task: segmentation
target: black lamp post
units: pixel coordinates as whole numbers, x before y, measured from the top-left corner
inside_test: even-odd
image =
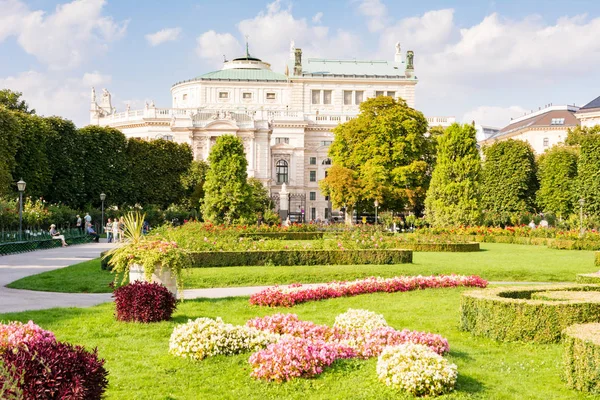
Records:
[[[106,194],[105,193],[101,193],[100,195],[101,203],[102,201],[101,212],[101,233],[104,233],[104,202],[106,198]]]
[[[23,193],[25,190],[26,186],[26,182],[21,179],[17,182],[17,186],[19,193],[19,240],[22,240],[22,215],[23,207],[22,203],[23,199]]]

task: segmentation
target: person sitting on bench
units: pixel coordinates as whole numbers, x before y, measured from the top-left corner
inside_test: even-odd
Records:
[[[56,228],[55,224],[50,225],[50,229],[49,234],[51,235],[52,239],[61,240],[62,242],[62,247],[66,247],[68,244],[66,243],[64,235],[61,235],[59,231],[56,230]]]
[[[91,223],[88,223],[87,226],[87,234],[90,236],[92,236],[94,242],[98,243],[99,241],[99,236],[95,231],[92,226]]]

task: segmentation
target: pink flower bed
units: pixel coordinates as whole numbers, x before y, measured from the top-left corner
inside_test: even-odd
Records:
[[[251,355],[249,362],[253,368],[251,376],[269,381],[283,382],[298,377],[308,378],[322,373],[324,368],[332,364],[336,359],[351,358],[355,356],[355,352],[350,347],[335,343],[326,342],[319,339],[309,339],[297,337],[286,337],[275,343],[270,345],[265,349]]]
[[[270,316],[260,317],[247,321],[246,325],[261,330],[282,335],[289,335],[278,342],[270,345],[266,349],[252,355],[249,361],[253,368],[252,376],[261,379],[280,382],[289,380],[295,377],[309,377],[321,373],[324,367],[331,365],[336,359],[357,357],[365,359],[380,355],[385,347],[408,343],[422,344],[427,346],[437,353],[441,355],[449,351],[448,341],[440,335],[415,331],[406,330],[399,331],[387,326],[378,328],[371,331],[359,330],[345,330],[324,325],[319,325],[309,321],[301,321],[296,314],[275,314]]]
[[[41,342],[55,342],[56,340],[55,335],[51,332],[43,329],[31,321],[26,324],[17,321],[6,324],[0,324],[0,353],[9,348],[15,347],[20,345],[24,345]]]
[[[476,275],[468,276],[452,275],[425,276],[403,276],[386,279],[379,277],[373,277],[347,282],[333,282],[326,284],[305,286],[298,284],[285,287],[272,287],[250,296],[250,304],[275,307],[279,306],[290,307],[300,303],[325,299],[379,292],[403,292],[422,289],[435,288],[444,288],[464,286],[469,287],[479,287],[483,288],[487,286],[487,281]]]

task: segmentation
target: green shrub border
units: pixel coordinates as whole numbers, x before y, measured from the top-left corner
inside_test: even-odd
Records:
[[[567,328],[564,333],[563,368],[563,378],[569,388],[598,394],[600,391],[600,323],[590,323],[588,324],[576,324]]]
[[[401,243],[402,248],[411,250],[415,252],[476,252],[480,251],[480,243],[475,242],[463,243],[438,243],[416,242],[412,243],[408,242],[409,243]]]
[[[45,249],[60,247],[62,244],[60,240],[48,238],[49,239],[34,240],[5,243],[0,244],[0,256],[4,255],[27,252]],[[87,235],[82,235],[80,236],[76,236],[68,237],[64,240],[70,245],[90,243],[92,240],[91,236]]]
[[[456,240],[481,242],[486,243],[520,244],[525,245],[544,245],[554,249],[569,250],[600,250],[600,243],[596,241],[584,240],[586,239],[576,240],[549,238],[545,238],[509,236],[472,235],[456,235],[449,238],[455,238]]]
[[[576,278],[576,282],[582,284],[600,284],[600,274],[594,273],[590,273],[586,274],[578,274]]]
[[[545,343],[555,343],[560,341],[562,333],[568,326],[578,323],[600,322],[600,301],[556,301],[534,300],[530,299],[532,293],[557,290],[600,291],[600,285],[563,284],[559,285],[521,286],[492,288],[466,292],[461,295],[460,315],[461,313],[460,328],[475,335],[482,336],[501,341],[515,341]]]
[[[366,249],[362,250],[281,250],[259,251],[234,251],[212,252],[191,252],[192,263],[195,268],[210,267],[245,266],[286,266],[309,265],[350,265],[373,264],[381,265],[386,264],[397,264],[412,263],[413,251],[404,249]]]
[[[263,232],[259,233],[244,233],[240,235],[241,237],[254,238],[263,238],[285,240],[314,240],[323,238],[324,232]]]
[[[599,266],[600,268],[600,252],[596,251],[598,252],[595,252],[595,266]]]

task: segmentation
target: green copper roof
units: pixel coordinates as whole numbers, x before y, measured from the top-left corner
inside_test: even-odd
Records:
[[[359,77],[375,77],[404,78],[406,66],[405,62],[394,62],[382,60],[347,60],[325,59],[308,58],[302,61],[302,72],[303,76],[335,76],[350,77],[354,76]],[[293,60],[289,61],[288,68],[293,72]]]
[[[200,80],[217,80],[240,81],[287,81],[287,76],[265,69],[227,69],[207,73],[196,78]]]

